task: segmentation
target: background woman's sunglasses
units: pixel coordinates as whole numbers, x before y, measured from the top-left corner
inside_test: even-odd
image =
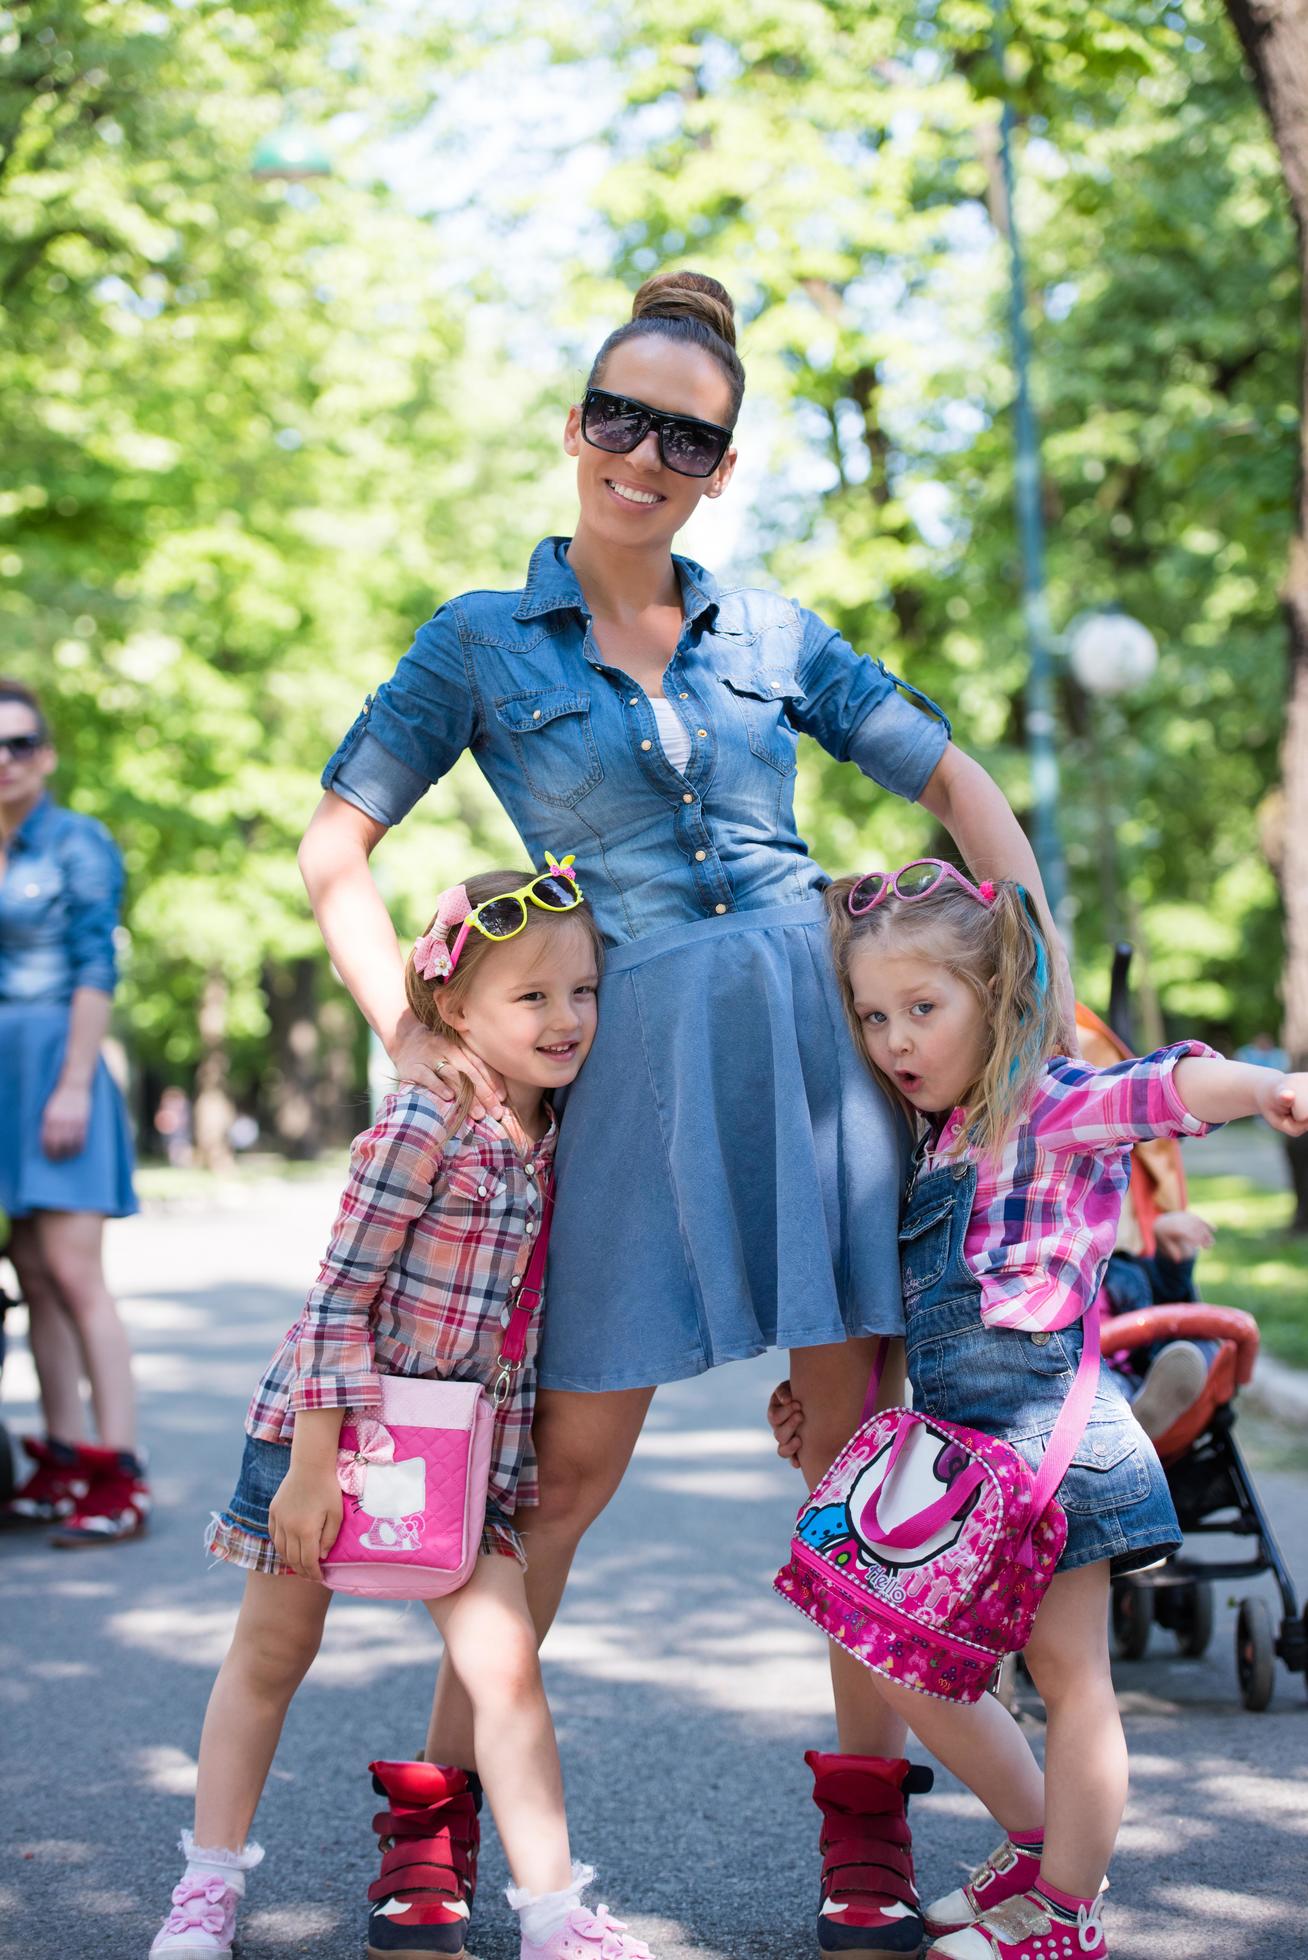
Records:
[[[25,733],[9,737],[0,737],[0,754],[6,754],[13,759],[20,760],[30,757],[46,744],[45,736],[33,733]]]
[[[720,465],[730,444],[733,431],[699,419],[662,413],[636,400],[591,388],[584,397],[581,420],[582,434],[589,443],[609,453],[625,454],[634,450],[652,430],[656,431],[661,461],[670,470],[691,477],[708,477]]]

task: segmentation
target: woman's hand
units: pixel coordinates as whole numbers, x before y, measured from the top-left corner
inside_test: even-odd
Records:
[[[400,1028],[388,1053],[401,1081],[414,1083],[430,1091],[446,1109],[452,1106],[459,1092],[458,1077],[466,1076],[473,1090],[472,1115],[501,1117],[505,1104],[505,1086],[501,1077],[456,1039],[439,1036],[412,1017]]]
[[[790,1381],[786,1379],[774,1389],[767,1406],[767,1417],[776,1441],[778,1455],[792,1463],[798,1469],[804,1423],[804,1407],[794,1396]]]
[[[59,1084],[46,1102],[43,1112],[40,1136],[41,1149],[46,1157],[53,1160],[65,1159],[77,1155],[84,1147],[90,1116],[92,1099],[90,1089]]]
[[[1298,1137],[1308,1133],[1308,1072],[1288,1073],[1277,1077],[1269,1070],[1263,1070],[1269,1078],[1265,1091],[1259,1083],[1259,1112],[1272,1127],[1291,1137]]]
[[[321,1559],[327,1555],[339,1531],[343,1512],[342,1492],[336,1476],[334,1458],[329,1469],[325,1464],[297,1465],[294,1458],[269,1510],[269,1532],[277,1556],[299,1576],[322,1584]]]

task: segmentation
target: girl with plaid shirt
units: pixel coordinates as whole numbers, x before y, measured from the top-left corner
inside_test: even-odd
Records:
[[[330,1597],[320,1573],[343,1516],[337,1457],[344,1413],[377,1408],[385,1374],[493,1383],[507,1304],[525,1272],[550,1204],[556,1127],[548,1096],[574,1079],[594,1040],[601,942],[570,865],[537,876],[489,872],[445,892],[405,971],[409,1005],[433,1030],[458,1037],[507,1084],[503,1119],[475,1114],[468,1083],[451,1108],[420,1087],[402,1086],[353,1146],[349,1179],[316,1284],[253,1394],[237,1491],[208,1531],[209,1550],[248,1571],[236,1633],[211,1695],[200,1746],[195,1829],[182,1833],[186,1867],[151,1960],[213,1960],[230,1955],[246,1874],[264,1855],[247,1837],[290,1702],[317,1651]],[[426,1604],[474,1707],[479,1775],[425,1761],[373,1764],[375,1786],[389,1806],[376,1820],[385,1855],[368,1930],[369,1956],[463,1955],[475,1869],[476,1814],[484,1784],[514,1878],[508,1897],[520,1916],[524,1960],[649,1960],[648,1950],[607,1913],[580,1904],[593,1872],[571,1859],[557,1748],[540,1674],[515,1509],[537,1501],[530,1437],[538,1327],[531,1328],[525,1362],[497,1415],[482,1556],[465,1587]]]
[[[917,1163],[900,1223],[908,1369],[916,1410],[1002,1438],[1037,1468],[1074,1375],[1082,1345],[1081,1319],[1096,1297],[1115,1238],[1135,1141],[1198,1134],[1231,1118],[1260,1114],[1289,1136],[1308,1132],[1308,1078],[1225,1060],[1194,1040],[1100,1070],[1067,1053],[1043,935],[1020,885],[971,882],[940,860],[922,860],[898,872],[838,880],[825,894],[847,1014],[875,1075],[919,1131]],[[1008,1836],[962,1888],[927,1909],[928,1960],[1036,1960],[1107,1953],[1099,1901],[1126,1798],[1128,1761],[1108,1663],[1107,1612],[1110,1576],[1158,1562],[1181,1542],[1175,1511],[1159,1461],[1111,1371],[1103,1366],[1089,1423],[1058,1493],[1069,1523],[1066,1548],[1038,1613],[1025,1658],[1048,1711],[1044,1778],[1015,1719],[989,1695],[973,1705],[936,1699],[876,1675],[880,1691],[930,1749],[983,1801]],[[782,1455],[794,1455],[804,1414],[784,1383],[768,1409]],[[849,1951],[859,1938],[852,1915],[833,1931],[832,1952]]]

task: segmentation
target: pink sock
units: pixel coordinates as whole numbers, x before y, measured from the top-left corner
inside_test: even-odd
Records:
[[[1070,1919],[1075,1920],[1079,1910],[1090,1911],[1095,1902],[1092,1898],[1067,1894],[1052,1885],[1042,1877],[1036,1880],[1034,1889]]]
[[[1029,1831],[1010,1831],[1007,1835],[1015,1847],[1024,1852],[1039,1854],[1043,1847],[1044,1833],[1042,1828]]]

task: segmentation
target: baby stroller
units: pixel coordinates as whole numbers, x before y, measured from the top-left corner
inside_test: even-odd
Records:
[[[1248,1580],[1270,1571],[1279,1592],[1282,1612],[1278,1628],[1263,1597],[1249,1593],[1240,1600],[1236,1628],[1236,1668],[1242,1702],[1251,1711],[1265,1710],[1273,1696],[1277,1656],[1291,1672],[1308,1677],[1308,1612],[1302,1618],[1293,1585],[1235,1435],[1237,1389],[1250,1381],[1259,1348],[1258,1324],[1246,1312],[1202,1303],[1148,1307],[1102,1319],[1103,1354],[1116,1361],[1172,1339],[1214,1341],[1220,1344],[1202,1395],[1155,1441],[1187,1544],[1160,1567],[1113,1581],[1112,1626],[1116,1652],[1123,1660],[1143,1657],[1154,1623],[1174,1633],[1182,1654],[1198,1658],[1208,1649],[1214,1627],[1214,1580]],[[1132,1166],[1130,1204],[1144,1252],[1153,1252],[1153,1224],[1158,1212],[1154,1186],[1137,1153]],[[1202,1560],[1191,1555],[1190,1541],[1204,1534],[1243,1537],[1253,1541],[1249,1558]],[[1131,1055],[1119,1010],[1116,1031],[1078,1004],[1078,1027],[1125,1059]],[[1119,948],[1115,968],[1114,1002],[1123,1002],[1128,948]],[[1174,1173],[1185,1204],[1179,1147],[1173,1143]]]

